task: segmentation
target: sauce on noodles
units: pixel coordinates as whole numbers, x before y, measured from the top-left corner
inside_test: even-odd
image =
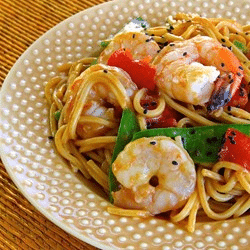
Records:
[[[106,47],[98,58],[88,57],[73,63],[69,62],[59,67],[60,75],[50,80],[45,87],[45,94],[50,106],[50,123],[51,133],[58,151],[68,162],[74,171],[79,171],[87,178],[95,181],[108,193],[108,173],[117,136],[122,110],[129,108],[134,111],[138,119],[141,130],[151,129],[157,127],[183,127],[208,126],[225,123],[230,124],[250,124],[250,105],[248,100],[250,76],[249,64],[250,42],[250,25],[243,26],[232,20],[221,18],[203,18],[197,15],[189,15],[180,13],[173,17],[169,17],[165,26],[155,27],[149,27],[144,23],[137,22],[137,27],[124,29],[112,39],[105,42]],[[189,170],[194,180],[194,185],[188,194],[183,194],[177,206],[173,205],[169,212],[171,221],[176,222],[187,220],[187,231],[194,232],[196,219],[204,214],[211,219],[220,220],[241,216],[250,208],[250,173],[239,165],[231,162],[221,161],[214,164],[194,164],[195,174],[189,166]],[[110,206],[108,212],[125,216],[151,216],[154,208],[145,206],[132,209]],[[131,78],[125,65],[108,65],[108,60],[111,55],[121,49],[129,51],[130,55],[124,54],[130,62],[130,70],[138,73],[135,77]],[[159,80],[154,86],[136,84],[143,76],[142,72],[147,69],[156,74]],[[175,151],[175,147],[187,158],[183,164],[193,164],[182,148],[181,139],[176,137],[175,140],[161,139]],[[232,53],[232,58],[225,61],[211,62],[211,65],[206,65],[211,58],[208,43],[213,44],[215,50],[223,57]],[[209,100],[211,105],[211,96],[220,100],[220,105],[208,106]],[[182,91],[174,89],[174,81],[185,87]],[[151,187],[157,186],[158,180],[151,181]],[[196,84],[195,88],[185,86],[185,83]],[[197,88],[206,81],[203,90]],[[173,167],[179,163],[171,160]],[[146,199],[142,191],[140,199]],[[173,55],[179,58],[172,62]],[[131,195],[129,199],[135,195],[131,189]],[[193,94],[193,100],[188,99]],[[216,56],[213,61],[217,60]]]

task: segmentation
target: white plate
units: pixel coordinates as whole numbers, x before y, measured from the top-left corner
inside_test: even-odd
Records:
[[[19,59],[8,74],[1,91],[1,118],[0,122],[1,156],[8,173],[24,195],[36,208],[57,225],[78,238],[97,247],[104,249],[227,249],[246,249],[250,240],[250,217],[245,217],[235,220],[228,220],[224,222],[199,223],[194,233],[190,235],[181,227],[165,220],[154,218],[147,219],[118,217],[107,213],[108,201],[103,198],[101,193],[96,190],[79,176],[75,176],[68,168],[55,150],[52,141],[47,138],[50,134],[48,124],[48,108],[44,96],[44,86],[47,81],[56,74],[57,66],[68,61],[73,61],[85,56],[93,54],[101,40],[118,31],[130,18],[140,16],[154,25],[164,24],[165,17],[181,12],[190,12],[197,13],[210,17],[225,17],[237,19],[241,23],[247,23],[247,18],[250,14],[250,1],[243,1],[237,2],[225,0],[211,0],[207,1],[199,0],[187,1],[177,0],[173,1],[161,0],[157,1],[145,0],[120,0],[99,5],[74,15],[53,28],[36,41]]]

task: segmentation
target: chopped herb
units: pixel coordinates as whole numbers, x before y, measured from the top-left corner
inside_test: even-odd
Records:
[[[244,53],[247,53],[248,51],[248,49],[246,45],[241,42],[237,40],[235,40],[234,39],[233,44]]]
[[[110,41],[103,41],[99,44],[104,48],[107,47],[109,45]]]
[[[93,60],[90,64],[90,66],[94,65],[98,63],[98,59],[97,58]]]
[[[58,109],[54,114],[55,119],[58,121],[59,121],[61,113],[60,109],[59,111]]]

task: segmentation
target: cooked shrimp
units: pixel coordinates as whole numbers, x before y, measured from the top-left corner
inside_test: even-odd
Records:
[[[79,103],[83,102],[80,97],[81,91],[85,86],[83,85],[92,84],[81,108],[81,116],[90,116],[104,119],[110,121],[111,123],[118,122],[117,112],[122,111],[122,109],[131,106],[131,100],[133,97],[137,88],[136,84],[131,79],[129,75],[122,69],[101,64],[97,64],[90,67],[79,76],[69,88],[69,97],[65,106],[65,123],[69,117],[74,114],[74,109]],[[94,136],[98,136],[103,134],[109,130],[102,122],[99,125],[93,122],[89,122],[84,124],[78,124],[77,129],[77,133],[83,138],[88,138]],[[123,100],[118,100],[117,93],[121,98]]]
[[[156,81],[159,88],[175,99],[196,105],[201,105],[207,103],[207,107],[210,112],[224,106],[224,105],[228,103],[240,85],[243,75],[243,69],[238,59],[228,48],[221,45],[218,41],[206,36],[197,36],[185,41],[179,41],[170,44],[163,49],[154,60],[153,63],[157,68],[157,72]]]
[[[158,45],[153,39],[153,37],[137,31],[125,31],[116,35],[115,35],[109,44],[102,52],[99,57],[98,61],[101,63],[107,64],[109,57],[117,50],[122,48],[129,49],[132,55],[134,60],[138,60],[151,57],[150,58],[150,59],[154,58],[156,55],[158,50],[160,49]]]
[[[169,137],[160,136],[149,138],[141,138],[129,143],[119,155],[112,165],[113,172],[122,187],[119,191],[113,193],[114,201],[115,205],[126,208],[139,209],[146,209],[152,214],[157,214],[181,207],[194,190],[196,179],[196,173],[194,163],[186,151],[179,144]]]

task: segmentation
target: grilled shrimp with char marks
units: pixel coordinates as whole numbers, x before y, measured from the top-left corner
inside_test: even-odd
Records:
[[[222,46],[219,42],[212,38],[205,36],[197,36],[187,40],[174,42],[165,47],[155,58],[153,63],[157,68],[157,73],[156,78],[157,86],[171,97],[180,101],[196,105],[202,105],[206,103],[209,111],[215,110],[227,104],[239,87],[243,77],[243,69],[237,57],[226,47]]]
[[[113,193],[114,204],[120,207],[135,209],[143,209],[147,210],[152,214],[157,214],[181,207],[194,190],[196,181],[196,173],[194,163],[184,148],[179,145],[176,141],[168,137],[162,136],[147,138],[141,138],[129,143],[119,155],[112,165],[112,170],[118,181],[122,186],[120,190]]]

